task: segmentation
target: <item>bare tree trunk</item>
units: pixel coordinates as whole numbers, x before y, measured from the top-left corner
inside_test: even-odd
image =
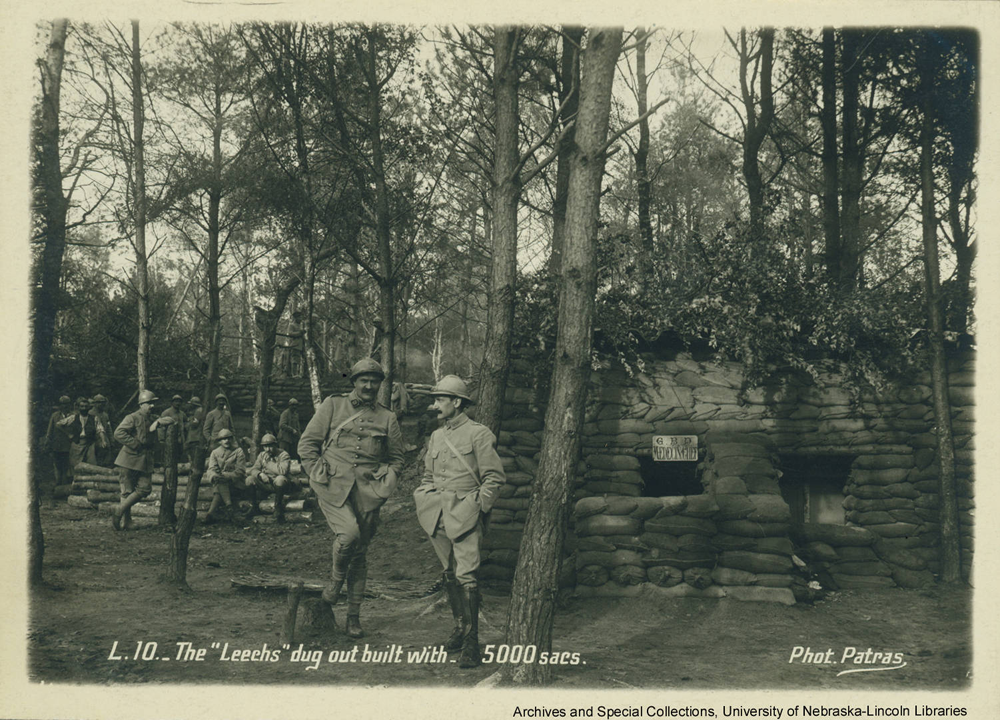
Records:
[[[161,493],[160,506],[158,520],[158,526],[174,526],[177,521],[175,510],[177,491],[177,467],[178,435],[179,427],[177,423],[171,423],[165,430],[165,440],[163,460],[163,470],[164,480]]]
[[[561,137],[558,148],[556,176],[556,190],[552,208],[553,218],[553,229],[552,244],[549,262],[549,272],[554,277],[560,274],[565,231],[566,206],[569,183],[570,161],[574,146],[575,125],[574,128]],[[574,120],[578,110],[579,100],[580,67],[579,56],[584,30],[583,26],[563,26],[563,32],[560,71],[560,89],[559,100],[563,108],[560,119],[563,126]]]
[[[32,419],[39,428],[41,411],[49,392],[49,366],[57,312],[62,263],[65,250],[67,204],[63,190],[60,157],[60,91],[68,22],[64,19],[52,22],[46,58],[39,68],[42,82],[40,107],[34,141],[40,187],[36,192],[34,205],[46,239],[34,275],[32,357]],[[29,471],[29,581],[32,586],[41,585],[43,578],[44,539],[40,518],[39,491],[36,473],[33,466]]]
[[[653,258],[654,253],[652,227],[650,217],[651,193],[651,185],[648,172],[648,159],[650,144],[649,120],[645,117],[648,107],[647,97],[646,54],[647,33],[644,27],[640,26],[636,28],[636,61],[637,107],[638,116],[642,118],[639,125],[640,137],[635,157],[638,203],[638,221],[641,251],[647,260],[641,264],[643,268],[641,276],[644,293],[648,289],[650,268],[649,260]]]
[[[254,326],[258,337],[258,355],[259,359],[257,384],[252,424],[251,450],[256,455],[263,432],[263,418],[266,411],[277,339],[278,323],[292,294],[301,282],[299,275],[292,275],[278,290],[275,297],[274,304],[270,310],[257,309]]]
[[[760,149],[769,132],[774,113],[772,81],[774,28],[764,28],[759,31],[760,43],[760,54],[759,73],[760,77],[759,116],[756,108],[751,83],[756,73],[749,73],[750,54],[747,47],[746,29],[740,31],[740,78],[742,97],[746,114],[746,128],[744,137],[742,169],[749,197],[750,224],[752,233],[756,238],[762,232],[765,213],[764,183],[760,172],[759,163]]]
[[[839,185],[836,114],[836,46],[834,28],[827,27],[822,30],[822,62],[821,79],[823,103],[820,115],[823,138],[822,156],[823,178],[823,220],[825,243],[826,271],[829,281],[835,284],[839,284],[841,257],[839,199]]]
[[[323,400],[317,364],[314,340],[314,320],[315,262],[308,251],[305,258],[306,298],[306,315],[303,327],[303,350],[310,387],[311,397],[315,410],[318,410]]]
[[[171,537],[167,574],[167,579],[184,588],[188,587],[186,579],[187,562],[190,538],[197,518],[197,502],[205,463],[204,450],[199,444],[195,452],[195,457],[191,459],[191,472],[187,486],[184,505],[175,530]]]
[[[138,310],[137,380],[140,391],[148,387],[148,363],[150,327],[148,273],[145,237],[146,215],[146,198],[143,129],[144,121],[144,104],[142,90],[142,72],[140,58],[139,31],[139,21],[134,19],[131,23],[132,29],[132,76],[135,184],[134,188],[136,272],[137,276]]]
[[[924,258],[924,283],[929,325],[929,347],[931,355],[932,391],[936,430],[939,467],[939,489],[941,540],[941,580],[948,583],[960,581],[961,574],[959,524],[955,476],[955,455],[949,393],[949,382],[943,337],[943,317],[940,287],[933,172],[935,79],[933,51],[921,45],[919,52],[921,59],[919,66],[922,92],[922,115],[920,138],[921,211]]]
[[[217,87],[215,93],[215,122],[213,128],[213,145],[212,176],[209,189],[208,226],[208,259],[206,265],[209,301],[209,334],[210,342],[207,374],[203,400],[206,408],[213,406],[211,400],[218,387],[219,367],[222,337],[221,294],[219,278],[220,266],[220,210],[222,191],[222,160],[221,139],[223,119],[221,103],[222,89]]]
[[[380,352],[385,378],[379,390],[379,401],[388,408],[391,404],[391,392],[395,374],[396,303],[395,294],[398,282],[393,264],[390,211],[385,173],[381,129],[381,93],[377,73],[377,50],[375,32],[370,29],[367,34],[367,66],[369,97],[368,124],[372,153],[372,171],[375,189],[376,236],[378,241],[379,275],[379,304],[380,318],[383,330]]]
[[[515,297],[517,237],[517,215],[520,192],[520,183],[517,171],[519,157],[518,144],[518,89],[519,69],[516,57],[519,30],[510,26],[498,26],[495,30],[494,55],[494,84],[496,144],[494,156],[493,200],[493,234],[490,283],[484,356],[480,369],[480,382],[477,412],[477,421],[487,426],[494,434],[498,434],[509,369]]]
[[[572,162],[559,308],[555,367],[538,469],[535,477],[508,610],[505,643],[535,645],[539,651],[551,651],[558,572],[569,509],[569,496],[579,454],[587,385],[590,371],[596,279],[596,236],[612,88],[616,62],[621,46],[622,30],[618,29],[592,29],[581,59],[582,71],[577,147]],[[550,665],[503,665],[502,678],[519,684],[538,685],[550,679]]]
[[[864,32],[856,29],[844,29],[842,33],[843,115],[843,210],[841,230],[842,235],[841,262],[839,277],[841,290],[852,290],[856,288],[858,281],[860,242],[860,202],[862,187],[863,149],[859,140],[858,119],[858,101],[860,78],[860,48]]]

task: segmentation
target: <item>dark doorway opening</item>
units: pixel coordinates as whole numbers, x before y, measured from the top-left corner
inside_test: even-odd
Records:
[[[788,503],[793,523],[804,523],[845,524],[844,495],[843,490],[848,480],[851,467],[855,457],[848,455],[789,455],[780,455],[779,461],[782,474],[779,485],[783,499]]]
[[[639,457],[641,475],[644,481],[642,495],[646,497],[697,495],[702,494],[704,490],[697,473],[698,462],[692,461],[683,461],[669,462],[655,461],[649,456]]]

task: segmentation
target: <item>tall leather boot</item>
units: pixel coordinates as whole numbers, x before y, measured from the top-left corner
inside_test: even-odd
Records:
[[[322,599],[330,608],[331,616],[335,621],[335,615],[333,607],[338,600],[347,575],[350,559],[350,551],[335,541],[333,548],[333,558],[331,578],[331,583],[323,590]]]
[[[444,587],[454,619],[454,629],[444,646],[446,651],[457,651],[461,649],[464,637],[468,631],[470,619],[466,613],[461,589],[453,573],[445,570],[444,577]]]
[[[466,585],[461,588],[463,596],[463,603],[469,615],[469,629],[463,640],[462,651],[459,662],[460,668],[467,669],[481,666],[481,658],[478,637],[478,627],[480,598],[477,585]]]
[[[348,605],[346,625],[346,632],[349,637],[357,639],[363,637],[365,633],[361,627],[359,618],[361,605],[364,597],[367,575],[367,559],[365,553],[360,553],[353,558],[348,568],[347,577],[347,591]]]

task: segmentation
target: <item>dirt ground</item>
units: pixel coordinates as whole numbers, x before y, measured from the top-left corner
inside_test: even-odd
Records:
[[[329,569],[332,536],[323,522],[291,525],[197,526],[190,545],[187,593],[162,580],[170,537],[149,520],[137,531],[114,533],[107,516],[46,500],[43,505],[46,586],[32,596],[29,643],[29,671],[33,682],[90,684],[185,683],[470,687],[496,672],[497,663],[462,671],[455,662],[410,661],[407,654],[444,641],[451,629],[450,612],[441,593],[428,594],[441,572],[433,550],[416,522],[411,495],[416,473],[411,473],[383,511],[382,525],[369,552],[369,597],[361,612],[367,636],[358,642],[340,633],[304,638],[306,654],[319,651],[320,663],[292,658],[298,644],[281,650],[279,637],[287,610],[284,591],[247,591],[232,587],[231,578],[249,573],[267,573],[322,581]],[[645,596],[631,599],[574,599],[556,616],[553,650],[578,654],[578,664],[559,665],[554,684],[567,688],[671,688],[962,689],[971,679],[970,590],[924,590],[841,591],[812,606]],[[507,597],[486,591],[479,641],[484,645],[501,644]],[[902,654],[903,668],[840,674],[845,669],[876,666],[840,662],[846,649]],[[837,663],[789,662],[797,645]],[[206,650],[201,661],[177,659],[179,643]],[[389,662],[362,662],[366,650],[391,652]],[[255,662],[230,660],[241,651],[264,650]],[[258,659],[280,649],[276,663]]]

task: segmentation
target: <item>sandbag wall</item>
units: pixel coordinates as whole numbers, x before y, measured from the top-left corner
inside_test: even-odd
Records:
[[[795,583],[806,584],[792,573],[793,545],[789,538],[789,508],[778,492],[777,477],[768,447],[758,442],[732,442],[741,436],[719,434],[709,437],[701,476],[708,492],[700,495],[658,497],[591,496],[580,499],[575,506],[575,542],[576,591],[579,596],[629,596],[654,588],[664,595],[679,597],[722,597],[795,603]],[[738,473],[750,478],[749,470],[761,478],[759,491],[772,490],[762,485],[767,479],[774,491],[749,494]]]
[[[73,483],[68,490],[67,502],[72,508],[95,510],[110,515],[117,508],[120,498],[120,491],[117,469],[81,463],[75,470]],[[311,522],[316,504],[315,497],[297,461],[293,461],[291,476],[301,487],[285,502],[286,522]],[[164,480],[162,468],[156,468],[152,476],[152,493],[131,508],[134,517],[158,517]],[[179,512],[183,506],[190,477],[190,464],[178,464],[177,493],[175,512]],[[202,482],[198,491],[197,511],[202,514],[208,511],[213,492],[210,484]],[[272,521],[274,503],[273,496],[259,502],[262,513],[254,518],[254,523],[267,523]]]
[[[693,539],[698,533],[658,533],[676,538],[677,551],[693,552],[711,546],[718,560],[722,553],[766,552],[787,559],[791,549],[822,541],[830,551],[820,548],[821,562],[844,587],[895,585],[913,587],[925,584],[939,568],[938,461],[929,373],[918,374],[876,393],[852,397],[839,366],[829,362],[816,379],[780,372],[761,387],[746,391],[741,366],[735,363],[699,362],[683,352],[670,362],[647,356],[644,371],[633,376],[607,365],[592,374],[586,410],[582,455],[573,500],[603,498],[610,510],[595,512],[584,504],[584,518],[596,515],[626,518],[642,523],[637,533],[614,533],[611,541],[585,523],[577,540],[594,544],[587,552],[611,553],[604,563],[570,562],[576,572],[596,564],[609,574],[608,582],[593,584],[604,575],[597,571],[584,572],[590,584],[574,581],[581,587],[597,588],[609,582],[626,591],[641,574],[636,570],[617,570],[618,583],[611,571],[626,564],[646,571],[645,582],[660,586],[664,579],[650,580],[648,563],[623,562],[647,551],[633,546],[635,537],[658,534],[645,527],[671,517],[716,522],[716,539],[709,543]],[[527,372],[520,385],[512,378],[499,445],[509,472],[518,473],[504,492],[508,512],[495,513],[495,531],[485,546],[496,550],[496,564],[513,567],[538,454],[528,435],[540,441],[542,411],[536,407],[539,392],[519,389],[532,386]],[[791,537],[788,512],[779,489],[780,455],[849,458],[851,470],[844,489],[845,525],[837,525],[819,541],[815,527],[802,537]],[[639,459],[650,455],[654,435],[696,435],[700,449],[698,477],[719,508],[715,515],[697,517],[648,504]],[[963,572],[971,572],[974,522],[974,352],[948,359],[958,487]],[[730,571],[748,572],[759,577],[785,573],[745,563],[743,556],[730,554],[714,585],[751,581]],[[639,500],[636,508],[622,513],[619,498]],[[865,528],[863,535],[840,536],[836,528]],[[509,570],[486,570],[494,558],[488,557],[483,569],[507,578]],[[657,570],[679,584],[677,573]],[[658,498],[674,504],[678,498]]]

